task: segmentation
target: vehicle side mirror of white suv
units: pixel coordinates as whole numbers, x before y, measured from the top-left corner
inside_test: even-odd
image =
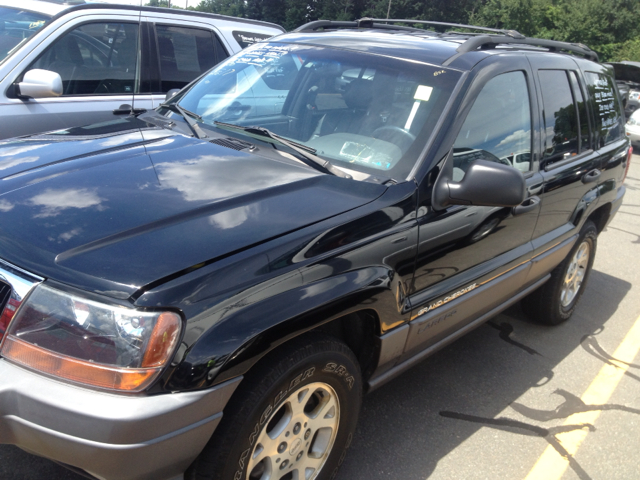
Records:
[[[63,90],[62,79],[58,73],[46,70],[38,69],[33,69],[25,73],[21,82],[17,83],[17,96],[22,97],[40,98],[57,97],[63,94]]]
[[[170,89],[167,93],[164,101],[166,102],[169,100],[179,92],[180,92],[180,89],[174,88],[176,89]]]

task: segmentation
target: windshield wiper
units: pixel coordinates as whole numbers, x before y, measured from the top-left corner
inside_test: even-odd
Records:
[[[302,144],[288,140],[276,134],[265,128],[256,126],[248,127],[216,121],[214,123],[218,127],[240,130],[252,134],[271,139],[288,147],[295,151],[303,158],[299,159],[306,164],[324,173],[327,173],[344,178],[351,179],[351,175],[344,172],[333,165],[328,161],[321,158],[315,155],[316,150],[312,148]]]
[[[184,119],[194,134],[198,139],[207,138],[209,137],[191,117],[201,120],[203,118],[199,115],[185,109],[176,103],[164,103],[159,106],[163,107],[180,114]]]

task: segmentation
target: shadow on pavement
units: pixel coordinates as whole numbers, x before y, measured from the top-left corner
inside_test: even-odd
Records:
[[[482,427],[503,429],[515,434],[541,437],[551,444],[556,442],[554,435],[560,427],[543,427],[500,417],[501,413],[528,390],[548,383],[553,377],[553,368],[577,348],[583,351],[585,338],[601,332],[631,287],[629,283],[593,269],[585,294],[570,321],[557,327],[542,326],[527,320],[519,303],[365,398],[358,429],[337,480],[375,480],[388,479],[423,480],[431,475],[439,461]],[[579,478],[590,478],[574,459],[570,458],[571,467]],[[609,406],[598,406],[594,409],[609,409]],[[603,363],[608,359],[601,353]]]

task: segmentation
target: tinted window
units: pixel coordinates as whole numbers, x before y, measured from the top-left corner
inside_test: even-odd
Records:
[[[270,38],[270,35],[260,34],[251,32],[241,31],[232,31],[233,36],[240,46],[243,49],[257,42]]]
[[[458,181],[462,179],[471,162],[477,159],[483,159],[512,166],[524,172],[531,170],[531,118],[528,88],[524,72],[517,71],[503,74],[492,79],[483,87],[466,119],[454,145],[454,180]]]
[[[27,70],[40,69],[54,71],[61,76],[63,84],[63,95],[98,95],[133,94],[137,86],[138,24],[128,23],[89,23],[68,32],[53,43]]]
[[[160,61],[161,89],[164,92],[174,88],[181,88],[216,64],[214,43],[211,31],[191,28],[157,25],[156,29]]]
[[[580,126],[580,151],[586,150],[592,148],[590,140],[590,131],[586,105],[580,84],[574,71],[569,72],[569,76],[576,103],[578,110],[578,119]]]
[[[229,55],[226,49],[222,44],[219,38],[214,33],[214,36],[213,34],[216,51],[216,63],[218,63],[224,60],[224,59],[228,58]]]
[[[544,151],[544,158],[554,157],[553,162],[575,155],[579,152],[579,143],[578,139],[580,129],[575,105],[566,70],[540,70],[539,75],[543,99],[545,129],[543,133]]]
[[[592,72],[586,72],[585,76],[587,80],[590,100],[594,111],[595,123],[596,146],[601,147],[621,138],[623,134],[621,110],[612,80],[607,76]]]

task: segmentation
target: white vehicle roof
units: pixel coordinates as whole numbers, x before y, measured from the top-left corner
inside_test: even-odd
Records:
[[[137,5],[132,5],[124,1],[120,3],[116,0],[109,2],[105,2],[98,0],[86,0],[80,4],[76,4],[71,0],[69,4],[54,3],[54,1],[38,0],[0,0],[0,7],[6,7],[54,16],[64,11],[80,5],[90,5],[99,8],[103,6],[110,9],[124,7],[127,9],[132,9],[141,8]],[[150,12],[179,15],[188,15],[194,17],[205,17],[211,19],[213,18],[223,22],[227,21],[231,22],[252,24],[257,32],[267,29],[264,33],[276,34],[285,32],[284,28],[278,25],[267,22],[243,18],[232,17],[189,10],[173,9],[153,7],[147,7],[143,5],[141,9],[144,12]]]

